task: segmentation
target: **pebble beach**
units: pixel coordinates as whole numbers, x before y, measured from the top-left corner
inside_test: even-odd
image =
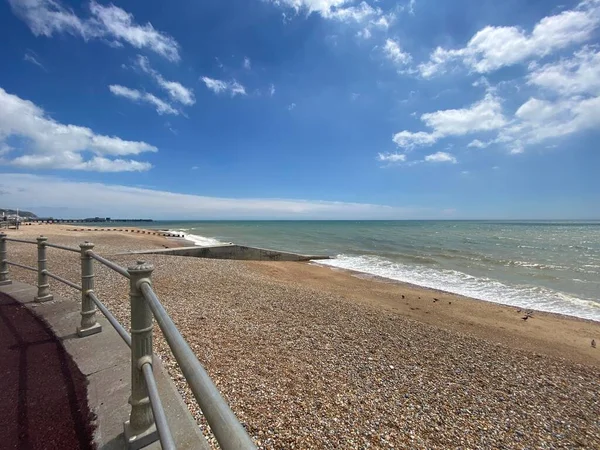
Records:
[[[204,259],[145,254],[143,259],[154,265],[153,286],[163,305],[260,449],[466,448],[600,448],[600,350],[589,345],[593,338],[600,343],[600,323],[533,311],[528,321],[517,308],[497,305],[399,283],[392,283],[301,263],[268,263]],[[72,227],[60,225],[34,225],[6,231],[9,236],[31,240],[42,233],[53,243],[72,246],[87,240],[95,243],[97,252],[126,267],[140,258],[117,253],[179,245],[177,241],[158,236],[118,232],[69,231]],[[129,324],[127,279],[96,263],[96,293],[126,328]],[[213,438],[157,326],[154,350],[164,363],[188,406],[211,443]],[[48,249],[49,270],[76,283],[80,277],[79,254]],[[9,242],[8,259],[22,264],[35,265],[35,247]],[[79,293],[51,279],[51,292],[68,299],[77,299]],[[12,279],[35,285],[35,273],[10,266]]]

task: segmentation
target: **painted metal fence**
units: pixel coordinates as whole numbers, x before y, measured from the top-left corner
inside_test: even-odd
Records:
[[[157,322],[207,421],[220,447],[227,450],[255,449],[254,444],[165,310],[152,288],[151,278],[153,266],[142,261],[126,269],[94,252],[94,244],[87,242],[80,244],[78,248],[49,243],[46,237],[38,237],[36,241],[12,238],[0,232],[0,286],[10,284],[9,265],[36,272],[38,276],[38,291],[35,302],[51,301],[53,297],[49,288],[49,277],[81,291],[81,321],[76,331],[79,337],[89,336],[102,331],[102,325],[96,321],[96,310],[100,310],[131,350],[131,411],[129,420],[124,424],[125,437],[130,449],[139,449],[159,439],[163,449],[177,449],[168,426],[152,370],[153,356],[152,344],[153,318]],[[95,260],[130,280],[131,334],[123,327],[100,300],[94,291],[95,276],[94,269]],[[81,260],[81,286],[50,272],[47,266],[46,251],[48,247],[79,253]],[[38,258],[37,268],[9,261],[7,257],[7,241],[37,245]]]

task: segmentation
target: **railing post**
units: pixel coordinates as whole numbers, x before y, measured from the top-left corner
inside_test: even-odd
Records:
[[[11,284],[12,282],[10,278],[7,261],[7,248],[6,233],[0,233],[0,286],[7,285]]]
[[[46,248],[46,243],[48,239],[43,236],[37,237],[38,261],[38,295],[33,299],[37,302],[45,302],[53,300],[53,296],[50,292],[49,287],[49,278],[46,273],[47,269]]]
[[[102,326],[96,320],[96,307],[89,294],[94,288],[94,270],[93,259],[89,256],[87,252],[93,250],[94,244],[92,243],[87,242],[80,244],[81,254],[81,279],[82,294],[81,309],[81,323],[77,330],[78,337],[83,337],[98,333],[102,331]]]
[[[141,367],[146,363],[152,363],[152,357],[153,353],[152,342],[153,315],[140,289],[141,283],[151,281],[153,266],[142,261],[138,261],[136,265],[128,268],[128,272],[130,276],[131,335],[132,340],[131,347],[131,396],[129,400],[131,407],[130,419],[124,425],[125,438],[130,449],[138,449],[158,440],[158,435],[152,411],[146,383]]]

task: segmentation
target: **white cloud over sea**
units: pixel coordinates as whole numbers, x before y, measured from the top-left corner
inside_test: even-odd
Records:
[[[41,216],[53,216],[59,218],[77,218],[87,216],[103,216],[115,218],[192,219],[235,219],[239,218],[274,219],[395,219],[439,216],[440,212],[428,208],[388,206],[376,204],[294,199],[260,198],[223,198],[171,192],[95,182],[77,182],[54,177],[12,173],[1,173],[0,178],[0,203],[6,206],[30,210]]]

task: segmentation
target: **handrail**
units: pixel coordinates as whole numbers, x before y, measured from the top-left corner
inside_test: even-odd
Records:
[[[11,265],[19,267],[23,269],[24,269],[37,272],[38,270],[39,269],[30,266],[24,265],[6,260],[5,263]]]
[[[137,445],[136,440],[147,432],[146,438],[159,439],[164,450],[175,450],[176,446],[168,425],[152,369],[152,315],[155,318],[200,407],[220,447],[225,450],[257,449],[251,439],[167,313],[154,292],[150,283],[153,266],[140,261],[136,265],[127,269],[93,252],[94,244],[87,242],[80,244],[80,249],[56,244],[49,244],[46,237],[40,236],[34,241],[11,238],[0,232],[0,286],[12,283],[8,269],[9,265],[38,272],[38,294],[33,300],[40,302],[52,300],[54,296],[50,293],[48,277],[81,291],[81,326],[77,326],[77,336],[89,336],[102,331],[102,326],[95,319],[96,306],[130,348],[132,357],[131,402],[132,408],[129,421],[125,423],[125,438],[132,447]],[[94,291],[94,259],[130,280],[131,335],[99,299]],[[47,268],[46,247],[81,253],[81,286],[50,272]],[[8,261],[6,241],[37,244],[38,268]]]
[[[176,446],[166,419],[165,412],[161,402],[153,372],[151,363],[146,363],[142,365],[142,372],[144,376],[148,390],[151,406],[155,421],[162,449],[163,450],[176,450]]]
[[[120,274],[129,279],[130,277],[128,271],[124,268],[115,263],[104,258],[90,250],[86,252],[87,255],[96,260],[115,271]]]
[[[43,244],[48,247],[56,248],[59,249],[73,252],[80,253],[80,249],[75,248],[61,245],[57,244],[53,244],[45,242],[47,243]]]
[[[31,244],[37,245],[37,242],[35,241],[26,240],[14,238],[10,238],[6,237],[7,238],[3,238],[7,241],[17,242]]]
[[[139,287],[162,331],[166,340],[204,415],[221,448],[228,450],[255,449],[256,447],[239,421],[223,398],[205,370],[165,310],[148,282],[144,280]]]
[[[82,287],[72,282],[52,273],[51,273],[47,270],[43,270],[42,273],[73,288],[77,290],[82,291]]]
[[[118,321],[99,299],[93,291],[88,291],[88,295],[100,310],[127,345],[131,348],[131,337],[126,330]]]

